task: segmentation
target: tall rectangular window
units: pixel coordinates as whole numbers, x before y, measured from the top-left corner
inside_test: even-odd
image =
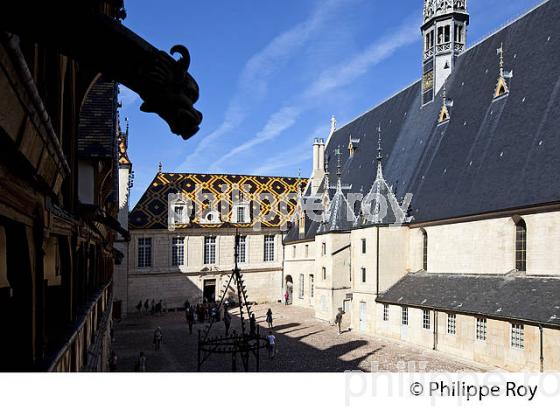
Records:
[[[447,333],[451,335],[455,335],[456,333],[456,315],[454,314],[448,314],[447,316],[448,320],[447,327]]]
[[[389,319],[389,306],[388,304],[384,304],[383,307],[383,321],[388,321]]]
[[[152,265],[152,238],[138,238],[138,268],[151,267]]]
[[[308,258],[309,256],[309,245],[305,245],[305,258]]]
[[[212,236],[210,237],[205,237],[204,240],[204,264],[206,265],[211,264],[215,264],[216,262],[216,237]]]
[[[302,299],[304,298],[304,275],[302,274],[300,274],[299,279],[299,298]]]
[[[521,219],[516,225],[516,261],[516,269],[523,272],[526,271],[526,264],[527,242],[527,228],[525,222]]]
[[[366,268],[361,268],[362,283],[365,283],[367,278],[366,275],[367,275]]]
[[[237,256],[237,263],[246,263],[246,245],[247,237],[245,236],[240,236],[239,239],[237,251],[238,255]]]
[[[264,260],[265,262],[269,262],[274,261],[274,254],[275,236],[273,235],[265,235],[264,250]]]
[[[513,348],[520,349],[524,349],[524,325],[522,324],[518,324],[512,323],[511,326],[511,345]]]
[[[422,229],[421,232],[422,232],[423,244],[423,258],[422,260],[423,270],[426,271],[428,270],[428,236],[426,231]]]
[[[326,280],[327,278],[326,268],[324,267],[322,267],[322,274],[323,280]]]
[[[172,266],[180,266],[184,265],[184,237],[176,237],[172,239]]]
[[[325,256],[327,252],[326,251],[326,244],[324,241],[321,245],[321,255],[324,256]]]
[[[430,311],[426,309],[424,309],[423,312],[423,328],[428,330],[431,328],[431,324]]]
[[[487,337],[487,319],[485,318],[477,318],[476,321],[476,340],[481,341],[486,341]]]
[[[367,245],[365,237],[364,239],[361,239],[361,250],[362,254],[366,254],[367,250]]]
[[[295,259],[296,257],[296,252],[297,250],[295,244],[292,248],[292,258]]]
[[[310,297],[313,298],[314,296],[314,275],[309,275],[310,289]]]
[[[408,309],[408,307],[402,307],[401,316],[401,322],[403,326],[408,326],[409,322]]]

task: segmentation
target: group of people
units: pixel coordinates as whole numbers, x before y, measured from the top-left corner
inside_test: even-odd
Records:
[[[137,313],[141,313],[160,314],[167,311],[167,305],[165,301],[161,299],[156,304],[155,299],[150,300],[146,299],[144,303],[140,300],[136,306]]]

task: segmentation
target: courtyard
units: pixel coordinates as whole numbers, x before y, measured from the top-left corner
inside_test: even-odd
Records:
[[[356,331],[347,331],[338,336],[336,327],[315,319],[312,310],[279,304],[267,305],[254,305],[254,311],[263,336],[266,331],[265,314],[268,308],[272,308],[274,320],[273,332],[277,341],[277,353],[274,359],[268,359],[266,351],[261,351],[260,372],[340,372],[352,370],[392,372],[415,371],[440,372],[470,372],[485,371],[489,369],[455,359],[450,356],[376,337],[365,336]],[[195,324],[192,336],[188,333],[184,312],[169,312],[160,314],[134,314],[114,325],[114,336],[113,349],[118,356],[117,372],[134,372],[138,354],[143,351],[147,357],[147,370],[151,372],[193,372],[197,370],[197,331],[204,328],[204,324]],[[231,356],[213,355],[203,365],[202,372],[231,372]],[[161,327],[163,334],[163,343],[160,351],[154,352],[153,334],[156,327]],[[213,324],[211,335],[224,335],[224,322]],[[239,328],[239,319],[234,316],[231,329]],[[254,370],[254,359],[251,359],[250,370]]]

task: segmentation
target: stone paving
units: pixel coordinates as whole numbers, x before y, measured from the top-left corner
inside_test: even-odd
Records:
[[[268,308],[272,308],[274,320],[274,333],[277,339],[278,350],[275,359],[268,359],[266,351],[261,352],[260,369],[265,372],[342,372],[348,370],[372,370],[396,372],[410,370],[436,372],[472,372],[489,370],[473,364],[461,361],[444,354],[399,343],[391,340],[363,335],[353,331],[338,335],[335,327],[314,319],[312,310],[291,306],[274,304],[254,306],[254,310],[258,323],[262,326],[261,335],[266,333],[265,313]],[[183,312],[170,312],[159,315],[141,315],[135,314],[115,325],[113,348],[118,356],[118,371],[134,371],[137,356],[141,350],[146,354],[148,371],[159,372],[192,372],[197,370],[197,332],[205,325],[198,324],[194,326],[193,335],[189,335]],[[231,356],[212,355],[202,367],[202,371],[211,372],[229,372],[232,367]],[[154,331],[159,325],[162,329],[164,337],[161,351],[155,352],[152,344]],[[221,322],[213,325],[212,335],[223,335],[225,325]],[[239,326],[239,320],[234,317],[232,329]],[[254,359],[251,363],[251,369],[254,369]]]

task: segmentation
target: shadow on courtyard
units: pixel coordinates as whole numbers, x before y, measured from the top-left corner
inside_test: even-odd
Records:
[[[389,346],[382,339],[366,338],[353,331],[338,335],[335,327],[323,322],[313,319],[311,310],[296,307],[271,305],[276,317],[272,331],[277,341],[277,352],[274,359],[269,359],[266,350],[260,352],[260,372],[340,372],[352,370],[371,371],[371,362],[380,363],[380,370],[396,370],[393,363],[398,360],[408,361],[422,359],[422,354],[417,351]],[[118,371],[125,372],[134,371],[138,354],[141,350],[146,354],[148,371],[157,372],[197,372],[197,351],[198,329],[203,329],[205,325],[197,324],[189,336],[183,312],[174,312],[160,315],[132,315],[115,326],[113,348],[118,356]],[[203,364],[201,372],[232,372],[232,355],[214,354]],[[269,333],[264,320],[264,313],[269,305],[258,305],[255,311],[262,337]],[[449,363],[446,358],[442,357],[429,366],[427,370],[473,370],[460,365],[454,368],[448,368],[442,363]],[[163,329],[164,342],[159,352],[155,352],[153,346],[153,330],[159,326]],[[210,335],[219,336],[224,335],[224,323],[220,322],[213,325]],[[235,316],[231,327],[239,329],[239,319]],[[255,371],[255,359],[251,358],[249,371]],[[241,364],[238,358],[237,370],[241,370]]]

